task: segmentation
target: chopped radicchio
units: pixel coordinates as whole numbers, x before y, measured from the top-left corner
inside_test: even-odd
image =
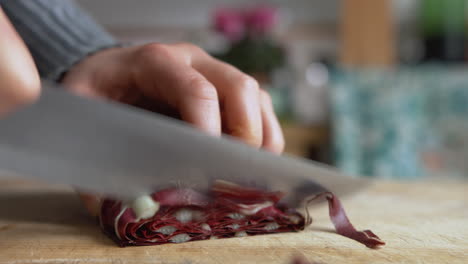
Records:
[[[226,182],[218,181],[213,185],[210,195],[205,195],[194,190],[180,188],[166,189],[140,199],[132,204],[127,204],[121,201],[106,199],[102,202],[100,216],[100,224],[104,232],[121,246],[142,245],[152,245],[170,243],[179,243],[191,241],[224,238],[249,236],[263,234],[298,231],[302,230],[312,222],[308,212],[305,217],[294,209],[285,206],[279,203],[284,194],[280,192],[267,192],[259,189],[249,188]],[[351,238],[371,248],[386,244],[369,230],[357,231],[349,221],[339,200],[331,192],[324,192],[310,198],[307,202],[325,197],[328,201],[330,216],[338,234]]]

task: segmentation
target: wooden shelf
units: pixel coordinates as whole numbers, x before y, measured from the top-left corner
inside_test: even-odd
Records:
[[[310,148],[314,146],[323,146],[328,144],[330,136],[328,127],[324,126],[309,126],[287,123],[282,125],[283,131],[286,143],[285,153],[296,156],[305,157],[309,155]]]

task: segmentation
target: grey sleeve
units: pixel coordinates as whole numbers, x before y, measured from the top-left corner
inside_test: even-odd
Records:
[[[101,49],[117,45],[116,40],[93,20],[86,12],[76,5],[74,1],[64,0],[0,0],[0,4],[6,14],[27,45],[33,57],[40,74],[44,78],[56,81],[76,63],[85,57]]]

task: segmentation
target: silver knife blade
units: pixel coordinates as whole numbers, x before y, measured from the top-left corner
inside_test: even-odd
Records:
[[[213,180],[219,179],[252,186],[284,191],[289,195],[289,202],[296,204],[304,197],[323,190],[329,190],[339,194],[359,188],[363,184],[364,180],[344,176],[336,170],[302,159],[276,155],[254,149],[227,136],[216,138],[205,134],[180,121],[150,112],[113,102],[93,100],[75,96],[63,90],[55,84],[44,82],[42,95],[38,102],[22,109],[0,120],[0,169],[11,171],[26,177],[57,183],[71,184],[82,190],[99,193],[123,199],[132,199],[159,189],[177,186],[204,190],[210,187]]]

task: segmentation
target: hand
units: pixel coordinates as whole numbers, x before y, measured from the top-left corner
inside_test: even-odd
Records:
[[[63,78],[63,84],[75,93],[90,97],[106,98],[129,104],[158,110],[165,109],[175,110],[181,119],[212,135],[219,136],[222,132],[234,136],[255,147],[261,147],[276,153],[282,152],[284,147],[284,141],[281,129],[273,110],[270,97],[265,91],[260,89],[257,82],[252,78],[232,66],[215,59],[199,48],[190,44],[177,44],[167,45],[154,43],[141,46],[113,48],[101,51],[85,59],[72,68]]]
[[[33,61],[25,45],[3,12],[0,7],[0,96],[0,117],[13,110],[27,103],[31,103],[38,98],[40,90],[40,81],[39,76]]]

